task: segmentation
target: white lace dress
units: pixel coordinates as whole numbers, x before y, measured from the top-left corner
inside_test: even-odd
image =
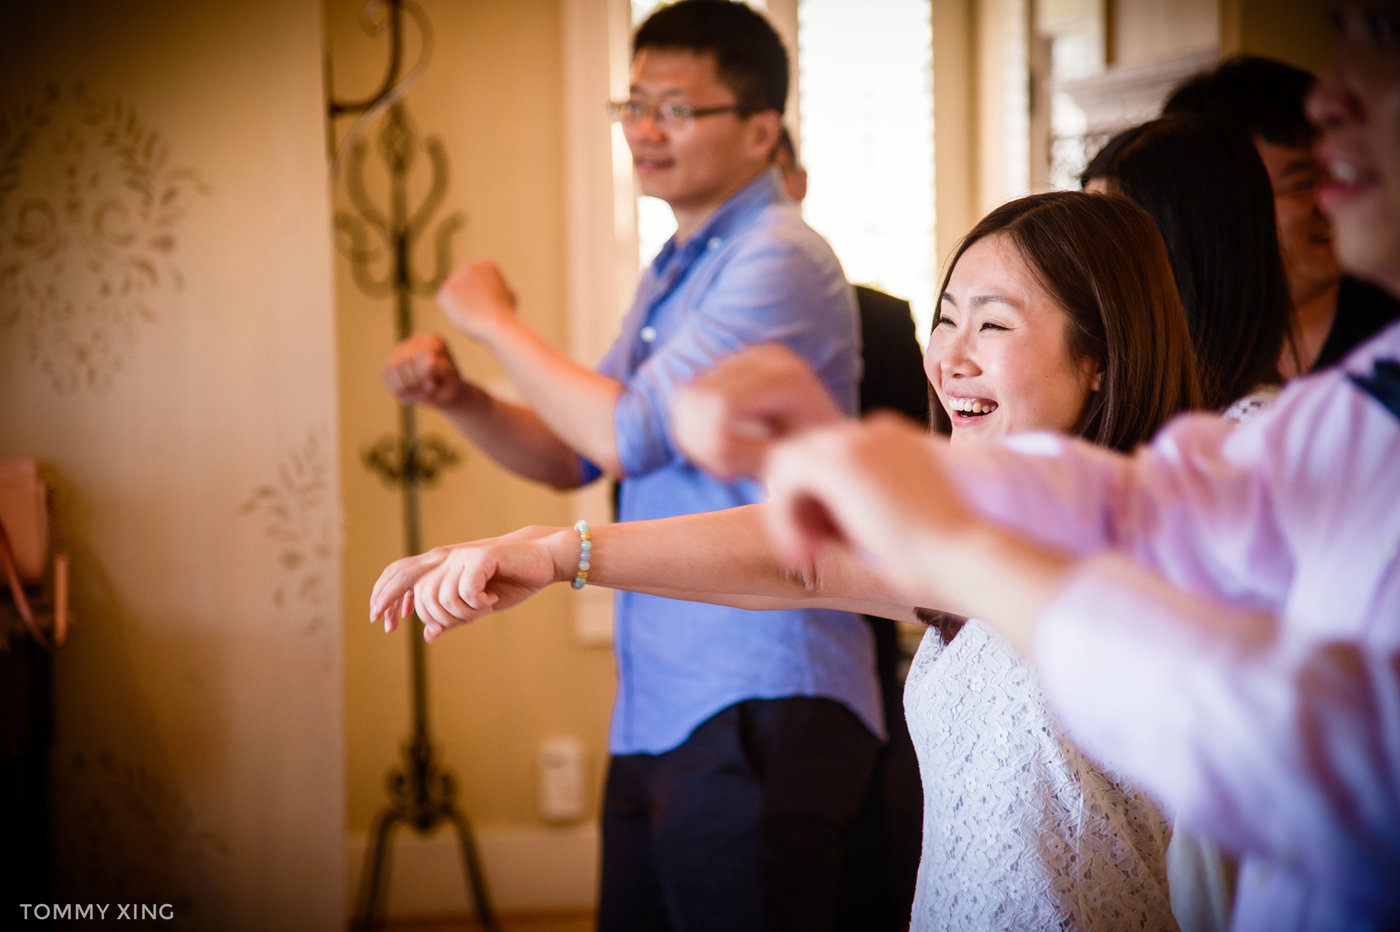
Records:
[[[1028,668],[978,622],[971,619],[946,649],[936,628],[925,633],[906,680],[905,708],[924,787],[923,846],[911,923],[913,932],[940,930],[1176,930],[1168,895],[1165,854],[1170,834],[1164,817],[1146,797],[1112,779],[1059,736]]]

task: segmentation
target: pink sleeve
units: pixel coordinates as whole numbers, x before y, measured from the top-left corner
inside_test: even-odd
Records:
[[[981,511],[1046,542],[1086,557],[1041,619],[1033,651],[1048,701],[1072,737],[1107,765],[1141,783],[1184,820],[1237,852],[1259,856],[1363,901],[1395,903],[1400,853],[1400,411],[1373,389],[1400,334],[1396,328],[1388,346],[1351,357],[1346,368],[1291,384],[1271,410],[1233,431],[1214,417],[1180,417],[1135,456],[1117,456],[1062,439],[1018,438],[1012,452],[977,451],[984,473],[965,473],[967,495]]]
[[[1254,854],[1364,900],[1385,901],[1400,870],[1400,650],[1372,649],[1358,642],[1318,642],[1288,636],[1270,614],[1233,610],[1216,601],[1189,595],[1119,555],[1103,555],[1084,562],[1042,617],[1033,653],[1047,701],[1083,749],[1141,785],[1182,819],[1234,851]]]
[[[1272,471],[1258,469],[1258,446],[1270,442],[1265,435],[1248,438],[1215,415],[1196,414],[1177,417],[1153,442],[1130,457],[1059,435],[1031,434],[1011,438],[1003,445],[966,446],[948,452],[963,496],[981,513],[1050,545],[1075,554],[1090,554],[1113,547],[1160,571],[1175,583],[1263,605],[1272,604],[1286,588],[1293,567],[1290,557],[1259,532],[1275,527]]]

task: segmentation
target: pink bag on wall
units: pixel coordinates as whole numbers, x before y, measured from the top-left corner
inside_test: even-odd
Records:
[[[49,558],[50,538],[49,515],[49,487],[38,474],[37,462],[32,459],[0,459],[0,567],[22,622],[37,642],[47,648],[61,646],[67,637],[67,555],[54,557],[54,597],[52,638],[45,634],[37,622],[25,588],[32,587],[37,591],[43,584]]]
[[[28,585],[42,582],[47,563],[49,543],[49,518],[48,485],[39,477],[36,460],[31,459],[0,459],[0,522],[7,536],[13,559],[19,578]]]

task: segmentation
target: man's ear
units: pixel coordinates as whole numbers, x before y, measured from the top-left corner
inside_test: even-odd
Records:
[[[751,135],[751,142],[755,151],[760,152],[764,160],[769,160],[781,134],[782,124],[781,115],[775,110],[769,109],[760,111],[750,116],[748,121]]]

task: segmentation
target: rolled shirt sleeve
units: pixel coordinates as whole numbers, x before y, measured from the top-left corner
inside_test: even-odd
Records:
[[[843,411],[854,414],[859,373],[858,329],[854,294],[828,247],[802,222],[791,205],[778,204],[766,210],[760,222],[730,233],[722,229],[703,239],[703,254],[696,258],[679,285],[653,309],[635,308],[629,323],[636,334],[650,328],[654,349],[630,370],[618,353],[603,362],[599,370],[626,377],[613,415],[619,459],[626,476],[646,474],[680,459],[670,431],[669,412],[675,391],[728,355],[759,343],[781,342],[810,362]],[[621,347],[629,344],[626,324]]]
[[[669,409],[674,392],[729,354],[765,342],[783,343],[814,364],[825,384],[838,390],[838,405],[849,414],[854,412],[857,372],[850,366],[852,339],[843,327],[810,312],[809,308],[849,305],[848,320],[855,320],[854,296],[845,280],[819,267],[810,253],[790,241],[767,242],[750,249],[746,236],[719,248],[728,253],[715,257],[725,273],[717,276],[719,265],[704,270],[708,283],[703,300],[696,304],[685,331],[652,356],[635,372],[618,401],[615,418],[620,460],[628,475],[651,471],[678,455],[669,431]]]

